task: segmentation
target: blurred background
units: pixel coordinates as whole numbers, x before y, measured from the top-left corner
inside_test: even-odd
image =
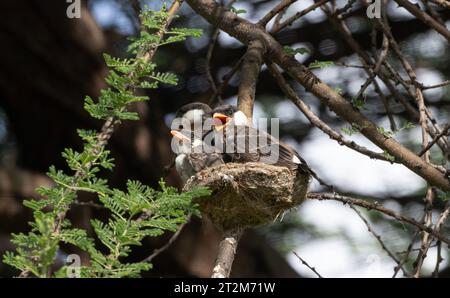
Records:
[[[65,147],[82,148],[76,133],[77,128],[99,128],[101,123],[91,118],[82,108],[85,95],[96,97],[105,85],[104,78],[107,72],[101,53],[125,58],[128,39],[138,31],[138,23],[129,0],[94,0],[82,1],[81,19],[70,19],[66,17],[67,2],[59,0],[2,0],[0,4],[0,254],[14,248],[10,242],[10,232],[27,231],[31,212],[22,206],[22,200],[36,196],[34,189],[38,186],[52,184],[45,174],[50,164],[67,171],[61,152]],[[308,201],[273,224],[249,231],[242,237],[232,274],[236,277],[315,277],[294,255],[293,250],[325,277],[391,277],[395,264],[386,254],[354,211],[338,202]],[[177,108],[192,101],[208,102],[213,92],[206,76],[207,64],[206,55],[214,28],[184,4],[173,26],[204,29],[202,37],[160,48],[154,58],[161,71],[169,71],[177,74],[180,83],[175,87],[163,86],[148,93],[150,102],[132,107],[141,115],[141,121],[123,123],[113,136],[109,146],[117,164],[113,173],[104,173],[114,187],[122,187],[127,179],[137,179],[154,187],[173,157],[170,147],[169,125]],[[417,219],[422,216],[426,182],[404,167],[370,159],[336,143],[310,124],[300,111],[284,97],[264,65],[257,87],[254,117],[280,117],[282,139],[295,147],[322,178],[341,192],[359,197],[377,199],[388,207]],[[394,35],[417,72],[419,81],[427,85],[439,83],[450,78],[450,50],[446,40],[396,4],[389,2],[388,16]],[[210,274],[220,238],[217,230],[195,218],[170,248],[155,259],[153,268],[146,276],[171,277],[204,277]],[[316,9],[274,36],[284,45],[307,48],[309,53],[295,57],[306,64],[317,60],[359,64],[357,57],[341,38],[320,9]],[[377,213],[362,211],[386,244],[400,259],[411,240],[414,230]],[[246,48],[238,41],[222,32],[216,42],[210,65],[212,76],[219,83],[245,52]],[[350,98],[356,95],[366,77],[363,69],[332,66],[314,71],[317,76],[334,88],[340,88],[344,97]],[[370,50],[370,24],[364,9],[357,3],[347,21],[353,36],[364,50]],[[450,86],[425,91],[426,102],[440,123],[448,123],[450,111]],[[323,120],[338,130],[349,125],[338,118],[302,87],[293,83],[297,92]],[[233,7],[247,11],[240,16],[256,22],[280,1],[267,0],[240,0]],[[384,107],[371,87],[367,90],[365,114],[380,126],[390,128]],[[75,225],[90,230],[89,218],[105,216],[102,211],[88,206],[75,206],[68,215]],[[420,127],[404,129],[395,135],[396,139],[417,152],[420,147]],[[166,242],[171,235],[165,235],[157,239],[150,239],[133,253],[129,259],[138,260]],[[238,72],[221,95],[226,103],[235,103],[239,78]],[[313,4],[313,0],[301,0],[292,5],[286,13],[284,19]],[[391,109],[398,124],[408,120],[401,106],[392,101]],[[436,246],[430,249],[423,270],[429,273],[435,268]],[[444,260],[441,264],[441,276],[450,276],[449,249],[442,247]],[[359,134],[348,137],[376,152],[381,151]],[[169,185],[181,187],[181,182],[173,168],[165,178]],[[446,26],[450,28],[450,11],[436,7]],[[0,276],[10,276],[17,273],[0,263]],[[162,1],[140,1],[153,9],[160,9]],[[436,212],[442,209],[444,202],[436,199]],[[314,182],[311,187],[312,191],[322,190],[321,186]],[[63,253],[70,253],[74,248],[63,247]],[[93,198],[83,193],[82,200],[89,201]],[[347,1],[335,1],[340,8]]]

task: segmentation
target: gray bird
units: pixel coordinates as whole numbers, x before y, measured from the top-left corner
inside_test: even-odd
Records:
[[[177,127],[172,127],[172,128],[180,131],[183,130],[195,131],[197,129],[203,131],[204,129],[203,127],[207,119],[211,118],[212,109],[206,104],[198,102],[193,102],[195,103],[190,103],[183,106],[177,110],[174,120],[178,120],[177,123]],[[184,121],[187,121],[189,125],[188,127],[185,127],[181,124],[184,124]],[[210,130],[211,128],[207,129]]]
[[[249,126],[249,121],[243,112],[238,110],[237,107],[230,105],[224,105],[216,108],[212,111],[213,118],[221,121],[215,127],[215,134],[216,146],[222,149],[224,153],[223,160],[239,163],[254,162],[258,162],[286,167],[294,171],[299,171],[309,173],[309,169],[306,163],[294,149],[264,131]]]
[[[225,163],[222,159],[222,154],[215,152],[213,148],[204,143],[202,139],[198,138],[195,138],[193,132],[188,136],[177,130],[172,130],[171,133],[175,139],[177,146],[175,150],[177,155],[175,159],[175,167],[183,182],[186,182],[187,180],[198,172],[206,168],[215,166]]]
[[[171,133],[174,137],[173,148],[177,156],[175,159],[175,166],[178,173],[184,182],[194,175],[198,172],[208,167],[219,165],[224,163],[221,154],[217,153],[211,145],[211,142],[205,143],[204,140],[211,140],[212,125],[204,125],[209,119],[212,124],[211,113],[212,109],[206,104],[195,102],[181,107],[176,113],[175,123],[173,123]]]

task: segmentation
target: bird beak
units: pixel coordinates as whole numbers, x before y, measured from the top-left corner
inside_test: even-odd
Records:
[[[170,132],[174,138],[175,137],[178,141],[185,142],[190,141],[190,139],[180,132],[176,130],[171,130]]]
[[[214,125],[215,130],[218,131],[222,130],[227,123],[231,120],[231,117],[228,116],[221,113],[214,113],[213,115],[213,119],[218,119],[220,121],[221,125]]]

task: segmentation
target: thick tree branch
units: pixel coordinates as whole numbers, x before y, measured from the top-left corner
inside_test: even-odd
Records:
[[[264,46],[259,40],[253,40],[249,45],[246,53],[243,58],[241,69],[241,81],[239,86],[238,95],[238,107],[250,120],[253,115],[253,107],[256,90],[256,86],[262,63],[263,62]]]
[[[450,180],[445,177],[441,172],[426,162],[392,138],[386,136],[379,132],[378,127],[357,109],[353,107],[351,103],[335,92],[331,87],[324,83],[293,57],[285,52],[280,44],[269,34],[259,26],[251,23],[224,9],[212,0],[187,0],[188,4],[200,15],[208,21],[244,43],[248,45],[254,40],[259,39],[266,47],[266,57],[281,66],[291,76],[311,92],[339,116],[348,122],[357,125],[362,133],[375,144],[387,152],[408,168],[432,184],[446,191],[450,191]]]

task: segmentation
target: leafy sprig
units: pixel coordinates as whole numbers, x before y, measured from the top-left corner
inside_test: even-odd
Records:
[[[24,201],[24,205],[33,210],[33,220],[30,224],[30,233],[13,234],[12,243],[16,245],[16,252],[7,252],[3,258],[4,262],[20,270],[22,276],[50,277],[55,276],[60,277],[67,276],[65,268],[53,268],[62,243],[73,245],[87,252],[90,257],[90,265],[79,268],[82,277],[134,277],[139,275],[141,271],[150,269],[151,265],[145,262],[127,263],[122,260],[132,251],[132,247],[140,245],[145,237],[155,237],[167,231],[174,231],[187,220],[189,214],[198,214],[193,198],[210,194],[207,189],[198,189],[184,193],[178,193],[175,189],[160,183],[161,190],[157,191],[136,181],[128,181],[127,191],[109,188],[108,181],[97,176],[100,171],[112,170],[114,166],[110,153],[105,147],[115,125],[122,120],[138,120],[138,114],[127,111],[128,104],[148,100],[147,96],[135,96],[136,88],[156,88],[161,84],[178,84],[175,74],[158,72],[157,66],[148,59],[160,46],[184,40],[188,37],[198,37],[202,33],[198,30],[181,28],[167,29],[168,21],[171,17],[164,7],[159,11],[144,10],[140,15],[143,31],[130,43],[129,52],[136,57],[124,59],[114,58],[106,54],[104,56],[106,63],[110,70],[106,80],[109,88],[103,89],[97,101],[90,97],[85,98],[84,108],[92,117],[106,121],[101,131],[79,130],[78,134],[84,143],[83,150],[79,152],[69,148],[62,153],[72,173],[66,173],[51,166],[47,175],[55,182],[55,187],[40,187],[36,191],[43,198]],[[105,222],[95,219],[91,221],[96,237],[101,241],[101,247],[97,246],[93,238],[88,236],[85,230],[73,227],[65,215],[76,201],[79,191],[95,193],[102,204],[110,213],[109,219]]]

